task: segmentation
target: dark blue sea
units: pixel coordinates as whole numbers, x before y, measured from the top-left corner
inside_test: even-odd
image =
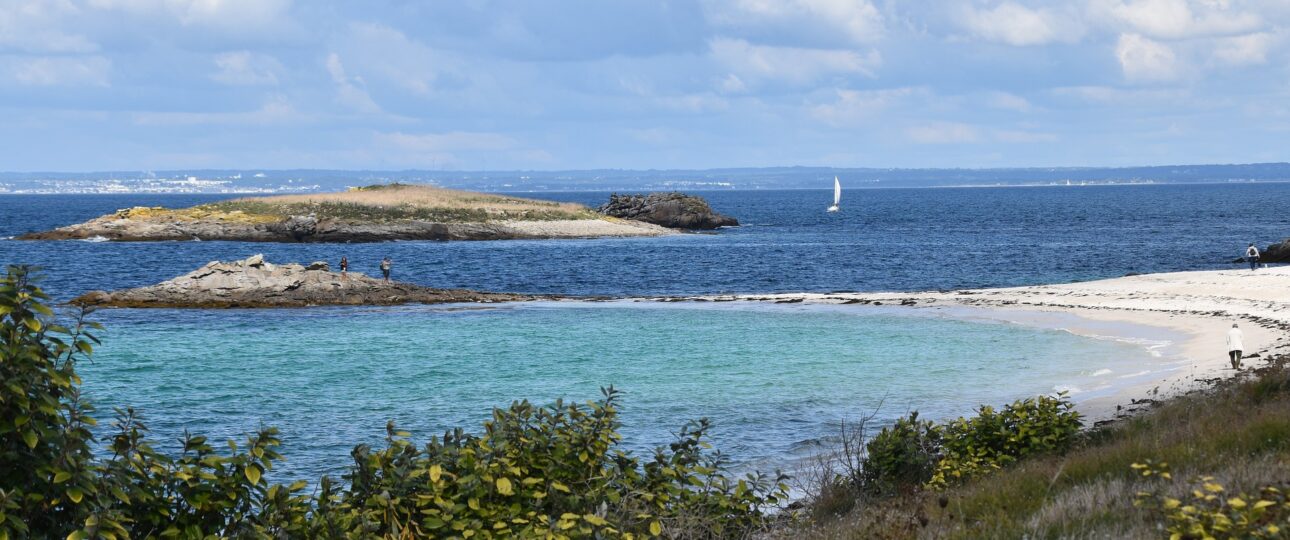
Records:
[[[517,292],[620,296],[736,292],[941,289],[1005,286],[1116,277],[1127,273],[1224,268],[1251,241],[1263,246],[1290,235],[1290,184],[1228,184],[1220,185],[848,190],[841,213],[824,213],[830,194],[824,190],[701,192],[717,210],[737,217],[744,226],[703,234],[651,239],[467,242],[402,242],[346,245],[219,242],[106,243],[0,241],[0,262],[42,265],[47,270],[47,287],[62,299],[91,290],[146,285],[184,273],[212,260],[230,260],[264,252],[270,261],[336,261],[347,255],[355,270],[374,273],[381,257],[392,257],[396,278],[425,285]],[[71,224],[130,206],[186,206],[228,197],[204,195],[0,195],[0,238]],[[564,192],[528,195],[598,205],[608,198],[603,192]]]
[[[784,467],[827,446],[841,422],[877,412],[876,426],[916,408],[928,419],[968,414],[976,407],[1066,389],[1076,401],[1113,392],[1129,378],[1175,370],[1170,358],[1153,356],[1141,343],[1084,338],[1058,330],[923,317],[884,307],[703,303],[559,302],[479,306],[334,307],[286,310],[102,310],[92,315],[107,327],[93,361],[79,365],[86,393],[106,419],[113,407],[133,406],[141,411],[164,450],[184,431],[235,439],[266,424],[281,427],[288,462],[272,471],[272,480],[311,479],[344,472],[352,444],[380,444],[388,419],[423,439],[455,426],[472,427],[512,400],[596,399],[602,385],[625,391],[621,409],[626,446],[638,452],[666,442],[686,420],[710,417],[716,446],[743,467]],[[737,217],[745,226],[700,234],[647,239],[329,244],[206,242],[132,243],[0,240],[0,263],[44,266],[45,289],[64,300],[89,290],[144,286],[188,272],[209,261],[239,259],[261,252],[275,262],[350,259],[354,270],[374,273],[381,256],[393,258],[395,278],[431,286],[523,292],[623,296],[737,292],[953,289],[1087,280],[1131,273],[1228,268],[1249,241],[1264,245],[1290,235],[1290,184],[1172,186],[849,190],[840,213],[826,214],[830,191],[743,191],[702,193],[717,210]],[[164,195],[0,196],[0,238],[53,228],[132,206],[189,206],[221,197]],[[543,193],[535,196],[598,205],[608,193]]]

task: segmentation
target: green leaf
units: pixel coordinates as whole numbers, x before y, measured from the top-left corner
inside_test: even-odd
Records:
[[[73,502],[79,504],[83,498],[84,493],[80,488],[76,487],[72,487],[67,490],[67,494],[69,499]]]
[[[37,444],[38,440],[36,433],[33,431],[25,431],[22,436],[24,441],[29,448],[30,449],[34,449]]]
[[[661,523],[658,521],[652,521],[649,526],[649,530],[651,534],[657,536],[661,535],[662,531]]]
[[[260,480],[261,476],[261,472],[258,466],[254,465],[249,465],[244,469],[244,473],[247,479],[253,484],[258,484]]]
[[[55,483],[61,483],[66,481],[72,477],[71,472],[60,471],[55,474],[53,481]]]
[[[84,530],[76,530],[67,536],[67,540],[83,540],[90,537]]]
[[[503,477],[497,479],[495,483],[498,491],[500,493],[503,495],[513,495],[513,490],[511,481],[508,479]]]

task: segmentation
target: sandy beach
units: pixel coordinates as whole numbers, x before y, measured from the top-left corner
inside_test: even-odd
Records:
[[[1245,356],[1260,355],[1243,361],[1243,367],[1259,366],[1271,353],[1284,352],[1290,344],[1290,267],[1262,268],[1256,271],[1234,266],[1231,270],[1147,274],[1087,282],[1007,288],[908,293],[802,293],[763,295],[694,296],[695,300],[899,306],[920,314],[966,319],[1003,321],[1041,328],[1059,328],[1078,335],[1149,343],[1175,363],[1176,369],[1133,380],[1108,395],[1084,399],[1075,396],[1079,408],[1091,422],[1109,419],[1149,403],[1205,386],[1206,381],[1235,375],[1227,357],[1226,332],[1236,322],[1244,330]],[[1139,366],[1125,365],[1123,371],[1131,373]]]

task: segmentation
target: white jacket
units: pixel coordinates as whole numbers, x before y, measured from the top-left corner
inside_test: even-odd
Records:
[[[1227,338],[1228,351],[1244,351],[1243,342],[1243,332],[1238,328],[1232,328],[1228,331]]]

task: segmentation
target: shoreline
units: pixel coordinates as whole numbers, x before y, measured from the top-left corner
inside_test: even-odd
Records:
[[[885,306],[911,314],[972,321],[986,320],[1046,329],[1057,329],[1093,339],[1115,339],[1141,343],[1177,366],[1171,369],[1147,373],[1105,394],[1076,400],[1076,405],[1090,426],[1118,418],[1156,402],[1206,387],[1210,382],[1235,376],[1226,353],[1226,332],[1234,321],[1240,324],[1247,348],[1241,371],[1263,366],[1270,356],[1290,350],[1290,266],[1246,270],[1195,271],[1136,275],[1095,281],[1019,287],[932,292],[826,293],[799,293],[693,296],[681,298],[690,301],[736,301],[830,305]],[[1138,373],[1137,366],[1127,365],[1125,372]]]

